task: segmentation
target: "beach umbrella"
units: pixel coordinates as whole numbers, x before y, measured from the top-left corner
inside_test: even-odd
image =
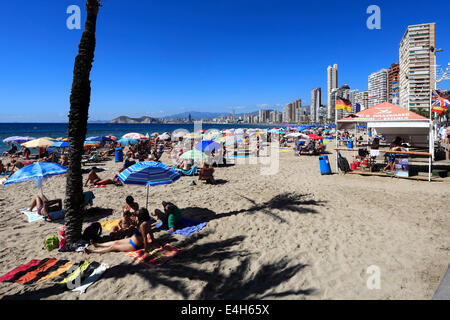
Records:
[[[59,141],[54,143],[49,147],[53,147],[60,148],[69,147],[69,143],[66,141]]]
[[[144,140],[148,138],[144,135],[139,133],[128,133],[124,135],[123,134],[122,138],[127,138],[137,140]]]
[[[112,141],[116,141],[119,139],[117,137],[113,136],[105,136],[108,138],[112,140]]]
[[[99,142],[110,141],[114,141],[110,138],[105,136],[94,136],[86,138],[86,141],[95,141]]]
[[[165,133],[159,136],[158,137],[159,140],[167,140],[171,138],[169,134],[167,133]]]
[[[30,141],[36,139],[33,137],[15,136],[11,136],[13,137],[9,137],[3,140],[4,143],[18,143]]]
[[[212,140],[204,140],[200,142],[195,146],[196,149],[204,152],[207,151],[211,151],[216,150],[221,148],[221,146],[219,143],[215,142]]]
[[[303,126],[301,127],[300,127],[296,130],[300,132],[308,128],[308,126]]]
[[[47,140],[49,139],[40,138],[38,139],[33,140],[20,144],[28,148],[46,148],[53,144],[56,141]]]
[[[43,139],[52,141],[56,141],[56,139],[55,138],[47,137],[42,137],[38,139]]]
[[[180,178],[180,174],[177,173],[167,166],[161,163],[153,161],[143,161],[129,167],[121,172],[118,177],[123,183],[127,184],[131,184],[147,186],[147,193],[146,208],[148,205],[148,200],[149,186],[155,186],[159,185],[170,184],[176,181]]]
[[[316,140],[324,139],[323,137],[315,134],[308,134],[309,137],[313,139],[318,139]]]
[[[194,149],[184,153],[179,157],[183,159],[201,160],[205,159],[206,158],[206,154],[198,150]]]
[[[138,142],[137,140],[129,138],[123,138],[116,141],[122,145],[124,145],[137,144]]]
[[[95,147],[100,146],[100,142],[96,141],[85,141],[84,143],[84,147],[93,146]]]
[[[39,162],[35,162],[34,164],[28,165],[17,171],[9,178],[8,178],[4,184],[5,186],[16,183],[24,182],[30,180],[36,180],[36,186],[40,186],[41,194],[43,194],[42,185],[43,179],[56,175],[63,174],[67,172],[67,168],[59,164],[55,163]]]

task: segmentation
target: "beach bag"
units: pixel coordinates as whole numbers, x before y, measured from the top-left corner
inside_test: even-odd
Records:
[[[65,229],[66,231],[65,225],[63,225],[58,228],[58,232],[59,248],[60,249],[66,245],[66,240]]]
[[[351,170],[350,166],[346,158],[344,158],[338,151],[338,165],[339,169],[345,173],[350,172]]]
[[[46,251],[51,251],[58,248],[59,246],[59,241],[57,236],[55,235],[51,235],[47,237],[46,237],[44,241],[44,247]]]
[[[98,222],[93,222],[85,229],[82,235],[82,239],[86,241],[94,241],[94,242],[99,240],[102,230],[101,224]]]
[[[366,148],[359,148],[358,150],[358,154],[361,158],[365,158],[369,153]]]

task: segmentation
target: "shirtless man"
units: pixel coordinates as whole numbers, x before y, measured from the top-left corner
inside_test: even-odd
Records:
[[[120,185],[122,184],[118,181],[114,181],[113,179],[109,179],[103,180],[98,177],[97,172],[97,167],[93,167],[89,173],[86,181],[84,185],[86,187],[89,182],[94,185],[100,185],[113,184]]]

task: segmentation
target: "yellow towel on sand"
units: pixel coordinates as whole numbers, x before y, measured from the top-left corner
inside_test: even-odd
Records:
[[[101,224],[102,228],[108,230],[106,231],[111,231],[114,226],[118,225],[121,219],[114,219],[116,220],[112,220],[101,222]]]

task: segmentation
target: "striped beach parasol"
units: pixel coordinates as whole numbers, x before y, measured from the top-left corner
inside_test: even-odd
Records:
[[[30,141],[36,139],[32,137],[14,136],[13,137],[9,137],[3,140],[4,143],[13,143],[11,142],[20,143]]]
[[[4,184],[5,186],[16,183],[24,182],[30,180],[37,180],[37,184],[41,189],[41,194],[43,194],[42,187],[42,179],[50,177],[56,175],[63,174],[67,172],[67,168],[63,166],[56,163],[36,162],[34,164],[28,165],[17,171],[9,178],[8,178]]]
[[[144,140],[148,139],[145,135],[138,133],[128,133],[124,135],[123,134],[122,138],[126,138],[138,140]]]
[[[131,184],[147,186],[147,193],[146,208],[148,205],[148,200],[149,186],[155,186],[159,185],[170,184],[176,181],[180,178],[180,175],[167,166],[161,163],[153,161],[143,161],[129,167],[121,172],[118,177],[123,183],[127,184]]]

